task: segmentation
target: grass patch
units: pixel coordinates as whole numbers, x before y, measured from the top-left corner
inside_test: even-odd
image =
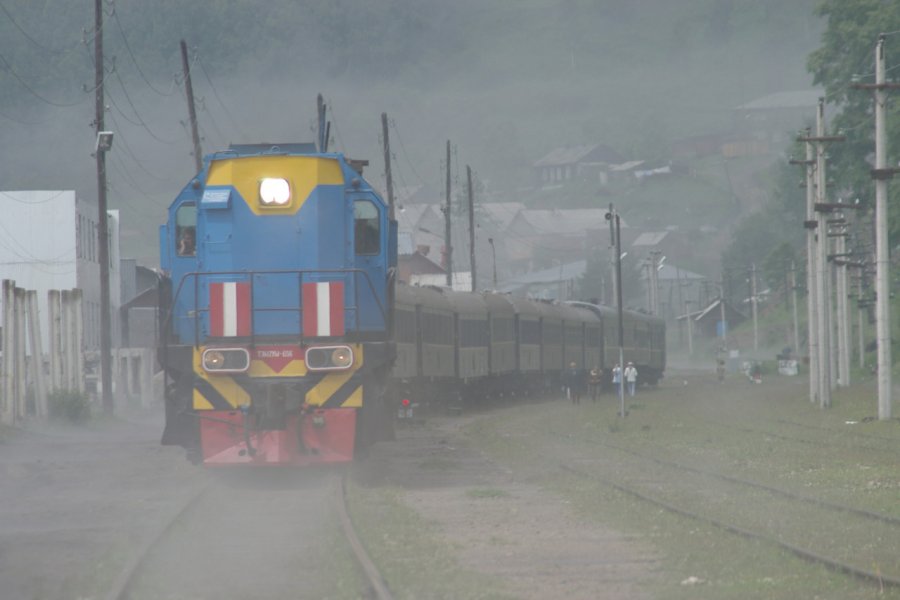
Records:
[[[500,582],[483,574],[468,570],[457,564],[455,547],[442,540],[436,527],[400,502],[398,491],[388,488],[364,488],[348,483],[347,494],[352,520],[370,555],[394,592],[405,598],[457,598],[495,600],[511,598],[504,590]]]
[[[783,500],[776,495],[654,463],[648,457],[763,483],[810,497],[892,515],[900,515],[896,497],[900,484],[896,463],[900,432],[900,421],[861,421],[859,416],[874,413],[877,404],[870,384],[836,392],[832,409],[822,410],[810,404],[803,379],[772,376],[759,386],[736,379],[720,386],[711,378],[693,378],[687,387],[679,380],[642,393],[640,407],[623,420],[616,415],[617,400],[607,395],[601,403],[564,410],[548,403],[510,409],[474,422],[465,430],[469,441],[514,471],[517,477],[529,477],[570,501],[582,517],[638,535],[653,544],[663,557],[663,571],[648,584],[656,596],[669,599],[820,598],[900,598],[900,590],[885,590],[807,562],[772,543],[746,539],[699,520],[677,515],[604,484],[603,479],[640,488],[644,493],[697,514],[728,522],[875,571],[900,577],[900,544],[878,526],[854,522],[854,518]],[[574,458],[580,471],[596,475],[596,480],[568,474],[559,467]]]

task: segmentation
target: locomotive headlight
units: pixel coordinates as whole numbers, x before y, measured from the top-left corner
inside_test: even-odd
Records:
[[[286,179],[278,178],[265,178],[260,181],[259,194],[261,204],[267,206],[282,206],[290,203],[290,185]]]
[[[322,346],[307,348],[305,356],[306,367],[311,371],[345,370],[351,367],[354,359],[352,349],[348,346]]]
[[[243,348],[211,348],[203,351],[201,360],[204,370],[210,373],[229,373],[244,372],[248,370],[250,365],[250,361],[249,352]]]
[[[332,353],[331,359],[334,365],[339,368],[348,368],[352,363],[352,350],[348,347],[337,347]]]

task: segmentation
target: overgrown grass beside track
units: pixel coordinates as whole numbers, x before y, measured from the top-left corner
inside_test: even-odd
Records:
[[[585,519],[594,519],[641,535],[658,546],[665,558],[665,572],[653,583],[660,598],[900,598],[900,590],[862,581],[799,558],[774,542],[801,547],[875,573],[900,578],[900,528],[830,507],[836,505],[900,519],[900,421],[874,421],[877,410],[874,388],[864,385],[835,393],[833,408],[824,411],[809,403],[804,378],[770,377],[758,386],[736,376],[719,385],[711,377],[699,376],[667,380],[659,389],[642,391],[630,404],[628,418],[617,418],[617,399],[607,394],[600,403],[575,406],[559,401],[504,410],[474,421],[467,432],[471,441],[488,450],[499,461],[569,499]],[[761,534],[767,541],[748,539],[703,520],[678,515],[613,487],[620,485],[690,513]]]

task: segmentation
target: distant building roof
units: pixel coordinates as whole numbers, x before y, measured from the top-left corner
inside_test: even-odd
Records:
[[[491,203],[484,203],[479,205],[478,210],[483,211],[499,230],[505,229],[518,213],[526,207],[522,202],[493,202]]]
[[[658,270],[658,278],[660,281],[669,280],[675,281],[679,280],[683,281],[694,280],[703,280],[708,279],[704,276],[669,264],[665,264]]]
[[[579,235],[590,229],[607,228],[606,209],[585,209],[547,210],[523,209],[519,214],[532,228],[539,235]],[[620,227],[627,227],[624,221],[620,219]]]
[[[804,90],[800,91],[787,91],[774,93],[751,101],[736,107],[737,110],[767,110],[791,108],[802,108],[813,107],[817,105],[818,99],[824,93],[820,90]]]
[[[569,281],[582,277],[585,273],[587,263],[585,259],[563,264],[544,269],[523,274],[504,283],[500,288],[503,292],[514,291],[524,286],[543,283],[554,283],[562,281]]]
[[[642,232],[632,243],[632,247],[656,246],[668,235],[669,231],[662,231],[660,232]]]
[[[613,164],[622,163],[622,157],[611,147],[601,144],[593,144],[558,148],[554,149],[533,164],[534,167],[542,167],[561,166],[589,162],[603,162]]]

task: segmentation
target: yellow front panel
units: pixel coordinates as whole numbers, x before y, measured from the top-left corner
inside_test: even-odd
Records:
[[[320,185],[344,185],[344,180],[338,160],[308,156],[256,156],[243,158],[228,158],[213,161],[210,166],[206,186],[234,186],[250,209],[257,215],[271,214],[280,215],[293,214],[297,212],[315,188]],[[282,178],[289,182],[291,190],[291,200],[287,205],[276,207],[262,207],[259,202],[259,182],[265,178]]]

